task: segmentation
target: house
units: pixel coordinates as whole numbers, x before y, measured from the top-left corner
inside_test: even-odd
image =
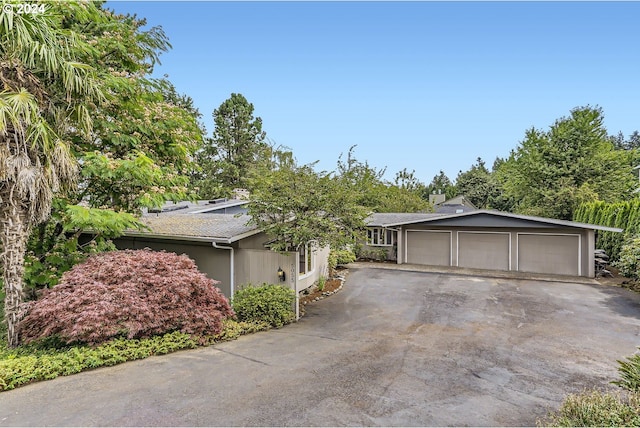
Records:
[[[184,202],[176,204],[166,204],[162,209],[143,213],[141,221],[149,227],[148,231],[128,230],[114,242],[119,249],[143,249],[164,250],[187,255],[195,261],[201,271],[221,283],[217,285],[227,297],[231,298],[235,290],[247,284],[281,283],[298,292],[311,286],[323,275],[327,274],[328,248],[320,248],[311,242],[295,251],[284,253],[275,252],[268,248],[269,237],[251,223],[251,219],[246,213],[246,200],[219,200],[214,201]]]
[[[539,217],[521,215],[491,210],[473,210],[453,213],[379,213],[371,215],[367,221],[367,248],[377,247],[386,250],[399,265],[404,263],[551,274],[591,277],[595,275],[594,256],[596,231],[622,232],[622,229]]]

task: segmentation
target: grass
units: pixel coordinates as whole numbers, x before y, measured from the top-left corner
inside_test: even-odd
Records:
[[[631,427],[640,427],[640,394],[636,392],[626,392],[618,394],[593,390],[578,394],[574,394],[567,396],[559,410],[551,414],[544,420],[538,421],[538,426],[574,427],[578,426],[593,427],[616,427],[620,426]]]

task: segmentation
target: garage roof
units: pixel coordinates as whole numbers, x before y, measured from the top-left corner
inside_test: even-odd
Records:
[[[374,213],[367,220],[367,225],[371,227],[393,227],[421,223],[429,223],[441,226],[463,226],[486,227],[528,227],[541,228],[553,226],[558,227],[576,228],[616,232],[622,232],[623,229],[556,219],[516,214],[492,210],[478,210],[462,213]]]

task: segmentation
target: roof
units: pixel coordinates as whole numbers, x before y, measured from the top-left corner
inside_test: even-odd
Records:
[[[202,200],[193,202],[189,201],[175,203],[173,202],[168,202],[163,205],[161,209],[157,210],[148,210],[143,214],[151,214],[175,212],[186,213],[203,213],[219,211],[224,211],[230,208],[241,207],[248,204],[249,200],[231,199],[220,198],[222,199],[208,200]]]
[[[461,204],[441,204],[436,207],[436,213],[445,213],[449,214],[454,213],[467,212],[477,210],[477,208],[468,206]]]
[[[469,208],[476,209],[478,208],[465,196],[463,195],[459,195],[455,197],[444,201],[438,204],[436,204],[437,206],[450,205],[462,205]]]
[[[443,216],[441,214],[433,213],[372,213],[365,221],[368,227],[387,227],[405,224],[418,223],[423,221],[427,221],[431,218]]]
[[[251,217],[245,214],[213,214],[203,211],[205,205],[200,203],[180,203],[188,206],[182,208],[156,213],[144,213],[140,221],[149,227],[149,231],[129,230],[124,232],[124,236],[135,237],[162,238],[167,239],[197,241],[227,243],[231,243],[256,234],[261,231],[251,222]]]
[[[408,214],[400,213],[380,213],[374,214],[367,219],[367,226],[374,227],[395,227],[405,225],[430,222],[435,222],[439,223],[445,220],[452,220],[466,218],[479,217],[490,218],[494,220],[517,220],[531,224],[534,223],[539,226],[549,226],[587,229],[616,232],[622,232],[623,229],[556,219],[516,214],[493,210],[473,210],[473,211],[458,213],[412,213]]]

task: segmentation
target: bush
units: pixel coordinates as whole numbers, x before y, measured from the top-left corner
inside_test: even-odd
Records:
[[[388,255],[386,250],[383,248],[376,249],[364,249],[359,253],[358,257],[361,259],[380,261],[385,261]]]
[[[539,421],[539,426],[558,426],[565,427],[588,426],[640,426],[640,394],[631,392],[623,396],[609,393],[603,393],[595,390],[581,394],[568,396],[558,411],[552,414],[545,421]]]
[[[619,260],[614,264],[624,276],[631,278],[638,279],[640,278],[640,237],[635,237],[630,239],[623,245],[619,256]]]
[[[629,391],[640,392],[640,354],[636,354],[626,359],[626,361],[618,361],[619,365],[618,370],[621,380],[611,382]]]
[[[111,366],[127,361],[145,358],[152,355],[162,355],[182,349],[193,349],[199,345],[190,335],[178,332],[174,332],[152,338],[136,340],[115,339],[94,348],[86,346],[77,346],[64,349],[41,349],[36,346],[30,346],[0,352],[0,391],[11,389],[28,383],[55,378],[59,376],[68,375],[103,366]]]
[[[0,345],[0,391],[12,389],[32,382],[46,380],[104,366],[111,366],[128,361],[142,359],[154,355],[161,355],[184,349],[194,349],[200,345],[233,340],[243,335],[270,329],[269,325],[262,322],[258,323],[240,322],[225,318],[223,322],[223,329],[220,333],[204,342],[195,340],[191,335],[179,332],[173,332],[151,338],[130,340],[117,338],[93,348],[85,345],[56,349],[60,344],[50,340],[43,340],[28,345],[10,349]]]
[[[335,250],[332,249],[329,254],[328,259],[328,265],[331,273],[336,267],[350,263],[355,262],[356,258],[355,254],[351,249]]]
[[[130,338],[144,338],[159,334],[175,331],[202,337],[215,335],[221,332],[223,319],[234,315],[228,301],[215,286],[216,282],[199,272],[193,260],[184,255],[146,250],[126,250],[109,252],[92,256],[85,262],[76,266],[64,274],[59,284],[50,290],[45,290],[42,299],[29,304],[25,317],[18,326],[21,339],[26,343],[49,337],[56,337],[68,344],[76,342],[95,344],[120,336]]]
[[[249,285],[235,293],[232,303],[233,308],[237,316],[238,320],[248,322],[264,322],[270,325],[278,328],[293,321],[295,317],[293,309],[293,305],[295,301],[295,292],[289,288],[278,285],[263,284],[262,286],[253,286]]]

